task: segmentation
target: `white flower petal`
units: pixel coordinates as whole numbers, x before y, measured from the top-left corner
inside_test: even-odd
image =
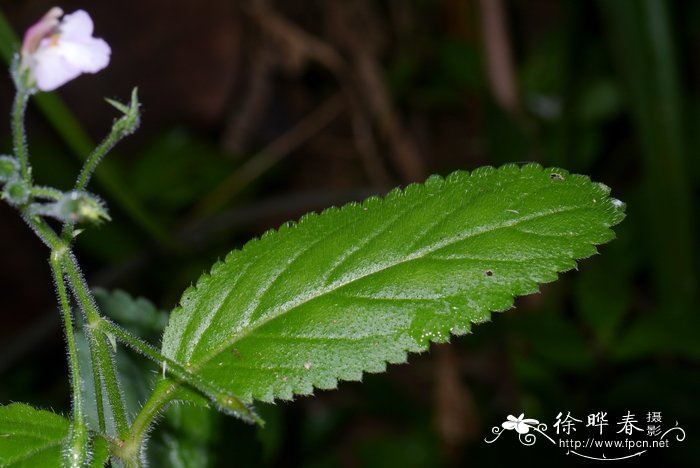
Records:
[[[104,40],[92,37],[93,29],[93,21],[87,13],[81,9],[71,14],[65,15],[56,30],[51,30],[47,27],[41,30],[31,31],[31,44],[27,45],[28,54],[23,51],[23,65],[30,68],[32,76],[40,90],[47,91],[53,90],[83,73],[94,73],[100,71],[109,64],[111,53],[110,47]],[[53,10],[41,21],[57,20],[56,16],[61,10]],[[31,51],[29,45],[37,44],[35,49]]]
[[[61,54],[65,59],[83,72],[95,73],[103,69],[108,65],[110,60],[111,50],[107,43],[103,39],[89,38],[81,41],[75,41],[66,39],[62,39],[58,47]]]
[[[31,68],[38,88],[43,91],[52,91],[81,74],[81,70],[69,62],[54,48],[49,48],[37,52],[32,58]]]
[[[78,10],[73,13],[65,15],[61,21],[60,28],[61,36],[65,39],[81,39],[90,38],[92,35],[94,27],[92,20],[88,13],[83,10]]]

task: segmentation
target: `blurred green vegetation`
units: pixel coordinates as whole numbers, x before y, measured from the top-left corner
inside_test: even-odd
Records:
[[[154,439],[162,460],[177,431],[195,437],[189,456],[204,457],[196,443],[210,448],[209,463],[227,467],[235,458],[243,466],[439,466],[511,463],[526,458],[574,465],[580,461],[542,444],[527,448],[510,439],[489,446],[482,440],[511,413],[552,423],[559,410],[581,417],[600,410],[612,413],[663,411],[667,426],[676,421],[688,430],[687,439],[643,458],[670,466],[692,466],[700,439],[690,428],[700,416],[697,217],[700,176],[700,107],[698,58],[700,3],[655,0],[503,2],[518,101],[515,109],[507,109],[494,96],[488,61],[479,2],[413,0],[409,2],[380,2],[373,12],[385,41],[379,59],[386,91],[400,121],[414,134],[429,173],[532,160],[586,174],[611,186],[613,195],[627,203],[628,218],[616,229],[619,238],[537,295],[519,300],[516,309],[474,328],[474,335],[452,340],[459,394],[442,406],[440,352],[412,357],[408,366],[391,366],[387,375],[367,375],[362,383],[342,383],[339,390],[259,408],[269,425],[263,430],[195,409],[174,410]],[[220,257],[253,236],[303,213],[387,189],[363,169],[363,156],[340,150],[362,146],[347,114],[297,146],[212,217],[200,218],[196,208],[245,162],[263,155],[267,145],[325,100],[328,88],[367,85],[363,82],[349,84],[314,65],[301,72],[276,71],[270,76],[271,98],[248,141],[234,152],[222,146],[225,119],[204,129],[191,122],[149,122],[147,111],[160,103],[145,101],[144,136],[109,157],[91,188],[111,206],[114,222],[81,235],[77,250],[96,282],[147,297],[166,310],[175,304],[182,290]],[[91,139],[58,96],[38,95],[30,127],[43,137],[30,139],[36,180],[63,188],[69,186]],[[0,370],[0,402],[22,401],[66,411],[68,385],[62,372],[61,339],[45,340]],[[319,19],[332,3],[296,0],[283,8],[283,13],[323,41],[335,45],[332,32],[312,26],[302,12]],[[0,51],[8,60],[13,36],[0,16]],[[383,141],[381,123],[370,122],[380,155],[391,151],[390,139]],[[392,161],[380,160],[392,184],[404,183]],[[445,405],[458,415],[453,433],[444,428]],[[43,373],[41,363],[47,354],[59,370]],[[2,133],[3,148],[9,149],[9,135]],[[21,313],[20,304],[3,312]],[[194,434],[191,427],[204,427],[208,430]],[[123,323],[143,330],[143,323]]]

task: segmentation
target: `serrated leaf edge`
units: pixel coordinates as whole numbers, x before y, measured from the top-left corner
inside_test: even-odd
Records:
[[[577,185],[592,184],[599,192],[600,198],[609,197],[610,188],[602,183],[593,183],[588,176],[573,174],[558,168],[544,168],[538,163],[530,163],[525,165],[507,164],[497,168],[490,166],[481,167],[470,172],[461,170],[453,172],[446,177],[435,175],[431,176],[423,183],[412,183],[403,188],[399,187],[393,189],[383,197],[372,196],[361,202],[352,202],[340,207],[330,207],[320,212],[311,212],[304,215],[296,222],[290,221],[283,224],[278,229],[270,229],[257,238],[252,239],[239,249],[229,252],[224,259],[216,262],[207,273],[202,274],[195,284],[185,290],[178,306],[172,311],[170,320],[176,319],[185,313],[184,303],[200,289],[205,287],[211,278],[222,266],[231,261],[261,240],[277,232],[281,233],[328,213],[367,209],[378,203],[386,203],[424,187],[429,191],[440,188],[446,183],[450,183],[457,179],[489,176],[495,172],[516,171],[538,171],[556,175],[552,181],[574,178]],[[571,262],[566,269],[558,269],[551,271],[551,277],[533,280],[530,286],[510,295],[509,303],[497,308],[486,308],[473,313],[485,317],[481,320],[466,319],[463,329],[447,328],[433,333],[434,337],[422,344],[414,342],[415,346],[405,346],[401,352],[402,356],[392,356],[377,365],[377,369],[348,369],[353,375],[341,375],[337,377],[313,382],[303,388],[288,387],[290,391],[273,393],[271,387],[261,391],[236,396],[246,403],[256,400],[271,402],[277,399],[290,400],[296,395],[312,395],[315,388],[326,389],[335,389],[340,381],[361,381],[363,374],[385,372],[387,364],[399,364],[407,362],[408,353],[421,353],[427,350],[431,343],[446,343],[452,335],[458,336],[470,333],[472,325],[490,321],[493,311],[497,313],[513,308],[515,298],[540,291],[538,285],[556,281],[559,275],[576,267],[577,261],[589,255],[565,259]],[[595,246],[609,241],[615,238],[614,232],[610,228],[625,219],[624,204],[613,198],[606,198],[606,212],[612,215],[610,224],[605,225],[609,236],[603,242],[589,242],[585,244],[593,248],[594,254],[598,252]],[[187,364],[194,373],[215,356],[255,329],[251,329],[248,333],[236,335],[192,365]],[[580,209],[580,207],[566,207],[560,210],[549,210],[533,214],[527,218],[518,218],[515,224],[542,216]],[[301,301],[290,301],[279,306],[283,313],[314,298]],[[382,271],[378,269],[328,290],[324,288],[320,295],[324,294],[371,274]],[[268,319],[256,324],[256,327],[280,316],[275,314]],[[470,231],[459,239],[478,233]],[[288,309],[283,308],[293,302],[297,302]]]

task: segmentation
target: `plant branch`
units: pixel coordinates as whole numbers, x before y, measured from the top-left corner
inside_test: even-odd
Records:
[[[85,190],[96,168],[102,159],[116,144],[125,135],[121,135],[112,128],[109,135],[95,148],[85,161],[78,176],[74,190],[79,191]]]
[[[60,262],[61,267],[65,268],[64,258],[72,258],[67,248],[67,244],[63,242],[48,224],[41,218],[27,214],[25,209],[23,213],[25,221],[34,230],[37,235],[52,251],[51,256],[52,270],[56,261]],[[97,345],[90,338],[91,334],[90,330],[86,330],[86,335],[88,339],[95,391],[97,412],[99,428],[103,433],[106,431],[105,416],[103,405],[102,383],[100,376],[102,373],[100,369],[101,363],[96,354],[95,349]],[[61,278],[65,290],[65,277],[63,271],[61,271]],[[75,295],[77,300],[81,306],[81,310],[85,310],[82,303],[76,293]],[[63,300],[60,296],[61,292],[57,281],[57,286],[59,295],[59,299],[63,304]],[[70,340],[69,343],[69,358],[72,360],[70,348]],[[64,321],[68,330],[68,325],[64,316]],[[70,329],[72,335],[72,324]]]
[[[95,397],[99,431],[106,434],[106,421],[104,407],[104,402],[103,387],[101,378],[101,374],[99,370],[99,361],[97,358],[96,354],[93,350],[94,346],[91,340],[87,340],[88,344],[92,370],[93,370],[93,386],[95,390]]]
[[[28,152],[24,122],[24,117],[30,94],[28,90],[19,87],[15,96],[12,113],[12,125],[13,141],[15,154],[18,159],[20,167],[20,173],[22,180],[31,185],[31,168],[29,163]]]
[[[112,125],[109,135],[92,151],[92,152],[85,161],[76,182],[74,190],[79,191],[85,190],[93,173],[103,158],[120,140],[134,132],[140,124],[140,115],[137,88],[133,88],[131,96],[131,99],[128,105],[117,102],[113,100],[107,99],[107,102],[124,114]]]
[[[205,381],[185,367],[173,360],[162,355],[157,349],[105,318],[101,317],[99,324],[95,326],[94,330],[109,334],[155,362],[163,366],[164,372],[172,375],[175,379],[164,378],[159,381],[154,390],[133,421],[129,435],[124,438],[122,446],[115,449],[115,454],[121,458],[128,466],[138,460],[149,428],[160,413],[174,398],[175,393],[181,384],[189,385],[203,394],[215,403],[220,411],[235,415],[249,422],[254,422],[262,426],[265,422],[253,411],[237,398]]]
[[[49,187],[45,187],[35,186],[31,188],[31,195],[34,197],[51,200],[57,201],[63,196],[63,192],[59,190]]]
[[[78,354],[73,327],[72,316],[62,268],[61,251],[52,251],[50,263],[59,301],[63,316],[64,331],[67,343],[72,393],[72,425],[66,455],[71,466],[83,466],[89,460],[89,439],[83,406],[83,401]]]
[[[82,389],[80,381],[80,372],[77,349],[73,328],[73,324],[63,268],[64,259],[67,257],[68,251],[66,246],[50,226],[43,219],[28,214],[26,207],[22,213],[25,220],[38,236],[51,250],[50,263],[59,301],[63,314],[63,320],[68,349],[68,353],[72,392],[73,420],[67,444],[68,466],[82,467],[89,458],[89,436],[83,406]],[[104,432],[104,419],[101,406],[102,399],[98,379],[96,379],[96,392],[98,396],[98,415],[102,414],[100,421],[100,429]],[[93,358],[93,374],[97,376],[97,369]],[[95,354],[91,351],[91,357]]]
[[[75,298],[84,314],[87,324],[85,328],[86,334],[96,361],[113,415],[118,437],[122,439],[129,433],[129,424],[122,392],[117,376],[116,366],[108,346],[107,338],[101,335],[97,336],[94,332],[97,325],[101,319],[101,317],[91,293],[81,273],[76,260],[72,253],[66,249],[64,268]]]
[[[115,447],[114,453],[125,462],[126,466],[138,466],[138,461],[145,439],[147,433],[152,423],[168,404],[173,401],[173,396],[178,386],[177,382],[167,379],[162,379],[158,383],[148,399],[144,404],[134,420],[129,435],[124,439],[123,444],[119,447]]]
[[[52,252],[63,249],[65,245],[49,225],[41,218],[30,214],[26,208],[21,212],[25,221],[34,231],[43,243],[49,247]]]
[[[120,341],[163,367],[164,373],[170,374],[179,382],[193,387],[217,404],[222,411],[235,414],[245,420],[263,425],[263,421],[252,410],[236,397],[208,382],[179,363],[165,356],[157,349],[104,317],[100,317],[99,322],[94,326],[95,331],[111,335]]]

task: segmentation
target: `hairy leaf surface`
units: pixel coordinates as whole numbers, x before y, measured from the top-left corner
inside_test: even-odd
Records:
[[[23,403],[14,403],[6,406],[0,406],[0,467],[54,467],[61,466],[61,455],[64,441],[68,435],[70,423],[66,418],[49,411],[39,410]],[[93,446],[91,467],[102,467],[106,461],[108,456],[107,447],[104,439],[96,438]]]
[[[610,228],[624,218],[624,204],[609,197],[609,189],[584,177],[534,165],[522,166],[509,165],[496,169],[488,167],[471,172],[456,172],[444,179],[433,175],[426,183],[392,191],[384,199],[377,197],[303,217],[297,224],[287,224],[231,253],[185,292],[164,333],[163,352],[215,384],[246,401],[292,398],[294,394],[310,394],[314,388],[335,388],[338,380],[360,380],[363,372],[382,372],[387,363],[405,363],[407,352],[425,351],[430,342],[445,342],[451,334],[467,334],[472,324],[488,320],[491,312],[511,308],[514,296],[537,292],[538,284],[555,280],[558,273],[576,267],[575,260],[596,254],[595,246],[615,237]]]

